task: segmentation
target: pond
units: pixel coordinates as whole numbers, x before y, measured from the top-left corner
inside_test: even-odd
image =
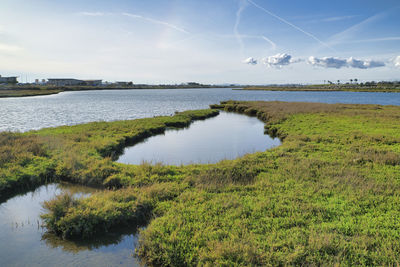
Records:
[[[255,91],[233,90],[229,88],[209,88],[205,89],[173,89],[151,90],[115,90],[64,92],[56,95],[18,98],[0,98],[0,131],[25,131],[47,127],[53,127],[63,125],[70,125],[96,121],[109,121],[133,119],[174,114],[175,111],[179,111],[208,108],[210,104],[217,104],[221,101],[228,100],[298,101],[305,102],[340,103],[378,104],[387,105],[400,105],[400,93],[350,92],[296,92],[274,91]]]
[[[272,138],[268,135],[264,134],[264,123],[256,118],[233,113],[221,112],[218,116],[202,121],[194,121],[188,128],[182,129],[173,129],[167,130],[164,134],[151,137],[136,145],[126,148],[117,161],[121,163],[132,164],[140,164],[143,162],[158,163],[162,163],[166,165],[176,165],[196,163],[214,163],[226,159],[233,159],[242,156],[247,153],[252,153],[258,151],[262,151],[279,145],[281,141],[277,138]]]
[[[138,261],[133,257],[137,236],[134,229],[122,229],[118,232],[114,232],[96,239],[83,242],[75,242],[63,240],[53,235],[46,233],[46,229],[41,226],[42,222],[39,215],[44,212],[41,204],[45,201],[53,198],[57,195],[63,192],[68,192],[73,194],[77,197],[84,197],[89,195],[96,190],[86,187],[64,184],[50,184],[40,187],[32,192],[17,196],[8,200],[0,205],[0,249],[1,253],[0,262],[0,266],[134,266],[138,266]]]

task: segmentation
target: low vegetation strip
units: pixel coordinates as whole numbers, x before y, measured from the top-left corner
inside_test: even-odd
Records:
[[[18,97],[37,96],[57,94],[63,91],[62,90],[52,89],[40,90],[42,89],[24,89],[20,90],[10,89],[1,89],[0,87],[0,98],[13,97]]]
[[[255,86],[244,86],[243,89],[234,89],[237,90],[253,90],[276,91],[331,91],[341,91],[364,92],[400,92],[400,83],[396,82],[377,82],[379,83],[371,82],[363,83],[332,84],[334,83],[328,84],[304,85],[287,85],[289,86],[281,85]]]
[[[147,225],[141,232],[137,254],[148,266],[239,265],[247,266],[264,265],[398,265],[400,256],[400,107],[390,106],[271,102],[244,102],[228,101],[211,107],[256,116],[265,122],[267,131],[283,140],[282,145],[270,150],[247,155],[239,159],[204,165],[170,166],[143,164],[138,166],[119,164],[112,161],[115,153],[141,133],[156,133],[168,124],[174,126],[188,123],[199,112],[191,112],[173,116],[124,122],[94,123],[70,127],[62,127],[17,135],[14,142],[22,142],[23,138],[36,138],[44,148],[28,147],[27,157],[46,162],[56,177],[79,183],[101,185],[113,189],[96,193],[86,199],[76,200],[65,194],[45,204],[48,211],[44,216],[48,229],[66,238],[88,237],[124,224],[136,226]],[[24,169],[20,160],[16,166],[12,158],[12,164],[2,169],[17,168]],[[36,164],[32,159],[27,166],[34,171]],[[213,114],[209,111],[198,111],[207,117]]]

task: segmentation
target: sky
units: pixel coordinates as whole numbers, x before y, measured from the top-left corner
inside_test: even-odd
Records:
[[[52,78],[101,79],[105,81],[129,81],[152,84],[174,84],[186,82],[197,82],[211,84],[233,83],[248,84],[322,83],[328,80],[345,82],[355,78],[361,81],[400,80],[400,2],[396,0],[340,0],[330,1],[304,0],[112,0],[2,0],[0,7],[0,76],[19,76],[21,82]]]

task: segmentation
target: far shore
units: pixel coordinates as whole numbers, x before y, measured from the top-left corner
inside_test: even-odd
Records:
[[[240,89],[233,89],[236,90],[251,90],[274,91],[301,91],[320,92],[318,91],[327,92],[337,91],[364,92],[400,92],[400,84],[395,84],[378,83],[376,84],[339,84],[337,85],[333,84],[313,85],[279,86],[250,86],[244,87]]]
[[[394,83],[368,83],[364,84],[338,84],[306,85],[280,85],[258,86],[242,86],[234,85],[230,86],[214,85],[207,85],[199,84],[194,86],[192,85],[137,85],[117,86],[113,85],[99,86],[64,86],[30,85],[0,85],[0,98],[38,96],[57,94],[61,92],[74,91],[109,90],[132,90],[137,89],[141,90],[152,89],[197,89],[220,88],[231,88],[234,90],[247,90],[276,91],[296,91],[319,92],[339,92],[343,91],[358,92],[400,92],[400,84]]]
[[[197,89],[220,88],[240,88],[236,86],[205,85],[200,85],[196,86],[190,85],[144,85],[120,86],[65,86],[57,87],[59,86],[31,85],[4,85],[0,87],[0,98],[15,97],[20,97],[37,96],[57,94],[61,92],[76,91],[108,90],[138,90],[157,89],[161,90],[166,89]]]

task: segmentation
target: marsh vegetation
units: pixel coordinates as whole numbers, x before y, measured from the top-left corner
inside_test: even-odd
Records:
[[[109,189],[80,200],[65,194],[45,203],[48,213],[43,216],[48,229],[67,239],[86,237],[110,231],[119,225],[148,226],[140,232],[139,246],[135,252],[147,265],[335,265],[399,265],[400,247],[400,231],[398,225],[400,214],[400,107],[392,106],[273,102],[241,102],[229,101],[213,106],[211,110],[184,112],[171,117],[166,117],[109,123],[101,122],[68,127],[51,128],[20,134],[2,133],[2,154],[1,167],[1,194],[17,188],[21,189],[55,179],[88,185],[102,186]],[[250,154],[234,160],[228,160],[213,164],[198,164],[183,166],[166,166],[159,164],[125,165],[112,161],[124,146],[150,135],[161,132],[167,127],[181,127],[196,119],[217,115],[216,108],[257,117],[266,123],[266,129],[270,135],[281,137],[282,145],[271,150]]]

